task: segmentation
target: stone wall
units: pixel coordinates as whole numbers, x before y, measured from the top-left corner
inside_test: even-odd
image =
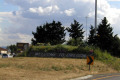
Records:
[[[91,54],[86,54],[82,53],[84,54],[76,53],[52,53],[38,52],[30,52],[28,56],[31,57],[47,57],[60,58],[85,58],[89,55],[93,55]]]

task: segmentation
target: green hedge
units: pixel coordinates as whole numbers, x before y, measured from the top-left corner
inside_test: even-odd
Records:
[[[90,47],[86,46],[87,47],[75,46],[61,45],[57,45],[53,46],[32,46],[30,49],[30,51],[34,51],[38,52],[36,51],[41,52],[53,52],[58,53],[62,52],[69,53],[90,53],[88,52],[92,49]]]

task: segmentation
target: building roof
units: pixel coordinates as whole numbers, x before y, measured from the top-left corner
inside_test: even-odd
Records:
[[[28,44],[30,43],[25,43],[19,42],[16,44]]]
[[[0,51],[8,51],[8,50],[0,47]]]

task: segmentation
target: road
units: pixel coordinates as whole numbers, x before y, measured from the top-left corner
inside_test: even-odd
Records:
[[[113,74],[105,74],[95,75],[91,78],[89,79],[85,79],[88,80],[120,80],[120,73],[115,73]]]

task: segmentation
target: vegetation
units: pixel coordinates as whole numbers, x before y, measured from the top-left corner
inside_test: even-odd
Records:
[[[72,37],[69,41],[68,40],[66,44],[69,45],[75,46],[79,46],[84,44],[84,42],[79,39],[81,38],[77,38],[76,40],[73,38]]]
[[[18,57],[20,58],[13,58],[7,61],[4,61],[8,59],[4,59],[0,60],[0,67],[2,71],[1,75],[2,74],[7,74],[8,77],[9,75],[8,73],[4,73],[5,68],[7,68],[7,70],[17,73],[19,76],[23,76],[22,77],[22,79],[34,79],[53,80],[53,78],[56,80],[61,79],[59,80],[64,80],[64,79],[76,77],[85,75],[90,74],[94,74],[102,72],[102,73],[111,72],[115,72],[120,71],[120,59],[118,58],[117,58],[119,55],[120,57],[120,40],[117,35],[113,36],[113,33],[112,28],[108,23],[106,18],[104,18],[97,28],[97,31],[95,35],[95,30],[92,25],[91,28],[88,42],[89,44],[88,45],[82,40],[82,36],[81,38],[73,38],[67,42],[67,45],[62,45],[63,42],[55,41],[55,43],[53,39],[53,41],[48,39],[48,41],[45,39],[46,37],[51,38],[47,36],[49,35],[41,35],[45,32],[44,29],[47,30],[46,26],[47,28],[49,23],[46,23],[45,25],[38,27],[37,28],[38,31],[34,32],[33,31],[34,39],[32,39],[34,45],[30,47],[27,51],[25,51],[22,53],[18,54],[18,56],[24,56],[24,58]],[[91,66],[91,71],[89,71],[89,68],[87,64],[86,66],[86,59],[70,59],[64,58],[60,59],[54,58],[26,58],[31,51],[45,52],[47,53],[51,52],[60,53],[60,52],[67,53],[75,53],[77,52],[87,54],[89,55],[90,51],[91,50],[95,51],[91,54],[95,57],[94,64],[95,65]],[[14,78],[21,79],[21,77],[16,76],[14,76]],[[28,74],[22,74],[22,75],[18,72],[22,72],[21,73],[23,72]],[[78,24],[77,20],[73,22],[76,24]],[[63,40],[65,39],[60,39],[60,41]],[[113,55],[116,56],[118,56],[116,57],[113,57]],[[35,76],[35,75],[40,75],[36,77]],[[62,31],[63,31],[64,34],[64,28]],[[9,78],[4,77],[7,79]],[[39,35],[37,34],[40,33]],[[109,43],[106,42],[108,41]],[[32,74],[31,76],[29,75]],[[83,72],[84,70],[84,74]],[[44,79],[43,77],[44,75]]]
[[[84,36],[83,37],[84,30],[83,32],[82,24],[78,24],[80,23],[78,22],[75,20],[74,19],[74,23],[71,23],[71,28],[69,28],[68,26],[67,31],[70,32],[69,36],[76,40],[78,38],[80,38],[81,42],[82,40]]]
[[[11,53],[16,53],[17,51],[17,46],[15,45],[11,45],[6,47],[8,48],[6,49],[10,49]]]
[[[47,23],[42,26],[38,26],[36,30],[36,32],[32,32],[32,33],[34,37],[33,39],[32,37],[32,44],[35,45],[38,43],[50,43],[51,45],[62,44],[64,41],[65,43],[65,30],[61,23],[61,22],[58,21],[58,22],[53,21],[52,23]]]
[[[89,38],[88,43],[90,44],[98,47],[103,50],[107,50],[108,52],[114,56],[118,56],[116,57],[120,56],[119,52],[120,54],[120,40],[117,36],[116,34],[114,37],[113,33],[113,29],[108,22],[106,18],[107,17],[104,17],[100,24],[98,26],[96,34],[95,33],[95,29],[91,26],[90,34],[88,40]]]
[[[86,59],[69,59],[61,58],[63,59],[59,58],[37,58],[33,57],[35,58],[23,57],[19,57],[17,58],[12,58],[0,59],[0,71],[1,69],[0,74],[1,75],[0,78],[2,80],[40,80],[38,79],[47,80],[66,80],[72,78],[83,76],[90,74],[104,73],[109,72],[115,72],[116,70],[112,69],[114,68],[109,67],[105,64],[99,61],[97,61],[95,60],[94,64],[96,65],[91,66],[91,71],[89,71],[89,67],[90,66],[86,65]],[[4,76],[5,75],[7,76]]]
[[[75,19],[73,24],[72,22],[71,24],[71,28],[68,27],[67,30],[70,34],[69,35],[74,41],[75,42],[74,45],[77,46],[78,45],[77,40],[79,40],[79,42],[82,42],[82,40],[84,36],[83,37],[84,32],[82,26],[83,25],[78,23],[80,22],[77,22]]]
[[[30,51],[39,52],[47,52],[45,53],[50,52],[51,52],[55,53],[53,52],[58,53],[62,53],[60,52],[65,53],[75,53],[84,54],[82,53],[87,54],[89,54],[89,50],[90,52],[91,48],[87,46],[84,47],[82,46],[75,46],[61,45],[57,45],[53,46],[33,46],[30,48],[29,49],[27,53],[28,55]]]
[[[119,71],[120,71],[120,64],[118,64],[120,61],[120,59],[116,57],[113,57],[110,53],[106,51],[101,51],[98,47],[96,50],[95,48],[94,55],[95,59],[100,61],[106,64],[110,67],[111,67],[116,70]]]
[[[90,46],[99,47],[100,49],[105,51],[105,50],[109,52],[111,55],[119,57],[120,56],[119,52],[120,54],[120,40],[118,36],[116,34],[114,37],[113,33],[113,29],[110,24],[110,22],[109,24],[106,17],[104,17],[100,24],[99,24],[97,29],[95,32],[95,28],[91,25],[90,30],[90,34],[88,38],[88,42],[85,43],[84,39],[83,41],[84,35],[83,37],[84,32],[82,26],[82,24],[78,24],[80,23],[75,20],[74,19],[74,23],[71,23],[70,27],[67,27],[66,29],[69,33],[69,37],[71,37],[69,41],[66,42],[67,45],[76,46]],[[33,39],[32,37],[32,44],[35,45],[39,46],[42,45],[50,45],[48,46],[52,45],[63,44],[65,41],[65,28],[63,27],[61,22],[57,22],[53,21],[52,23],[47,23],[41,26],[38,26],[36,30],[37,31],[32,33],[34,37]],[[47,50],[46,48],[45,50]]]
[[[113,33],[113,29],[110,24],[110,22],[109,24],[106,17],[104,17],[100,24],[99,24],[97,29],[95,32],[95,29],[92,25],[90,28],[90,34],[88,38],[88,42],[86,44],[84,40],[83,41],[84,35],[83,37],[84,32],[82,26],[82,24],[78,24],[80,23],[75,20],[74,19],[74,23],[71,23],[70,27],[67,27],[66,29],[69,33],[69,37],[71,37],[69,41],[66,42],[67,45],[76,46],[90,46],[99,47],[100,49],[105,51],[105,50],[109,52],[111,55],[119,57],[120,56],[119,52],[120,54],[120,40],[118,36],[116,34],[114,37]],[[33,39],[32,37],[32,44],[35,45],[39,46],[42,45],[50,45],[48,46],[52,45],[63,44],[65,41],[65,29],[62,25],[62,23],[58,21],[58,22],[53,21],[52,23],[47,23],[41,26],[39,26],[37,27],[36,32],[34,32],[32,33],[34,37]],[[47,50],[46,48],[45,50]]]
[[[94,52],[93,56],[95,57],[95,60],[98,60],[106,64],[110,67],[114,69],[119,71],[120,69],[120,64],[118,64],[120,61],[120,59],[112,56],[109,52],[106,51],[108,50],[104,51],[99,48],[94,47],[90,46],[75,46],[61,45],[57,45],[55,46],[33,46],[28,50],[21,54],[18,55],[21,56],[27,56],[28,55],[30,51],[34,51],[45,52],[56,52],[57,53],[62,52],[66,53],[70,52],[74,53],[79,52],[81,55],[81,53],[84,54],[82,53],[89,55],[90,54],[90,50],[93,50],[93,54]],[[61,68],[56,68],[56,66],[53,66],[52,69],[61,70]]]
[[[95,39],[96,34],[95,33],[95,29],[91,24],[90,30],[90,34],[88,38],[88,44],[94,46],[95,46],[96,41],[95,43],[96,40]]]

